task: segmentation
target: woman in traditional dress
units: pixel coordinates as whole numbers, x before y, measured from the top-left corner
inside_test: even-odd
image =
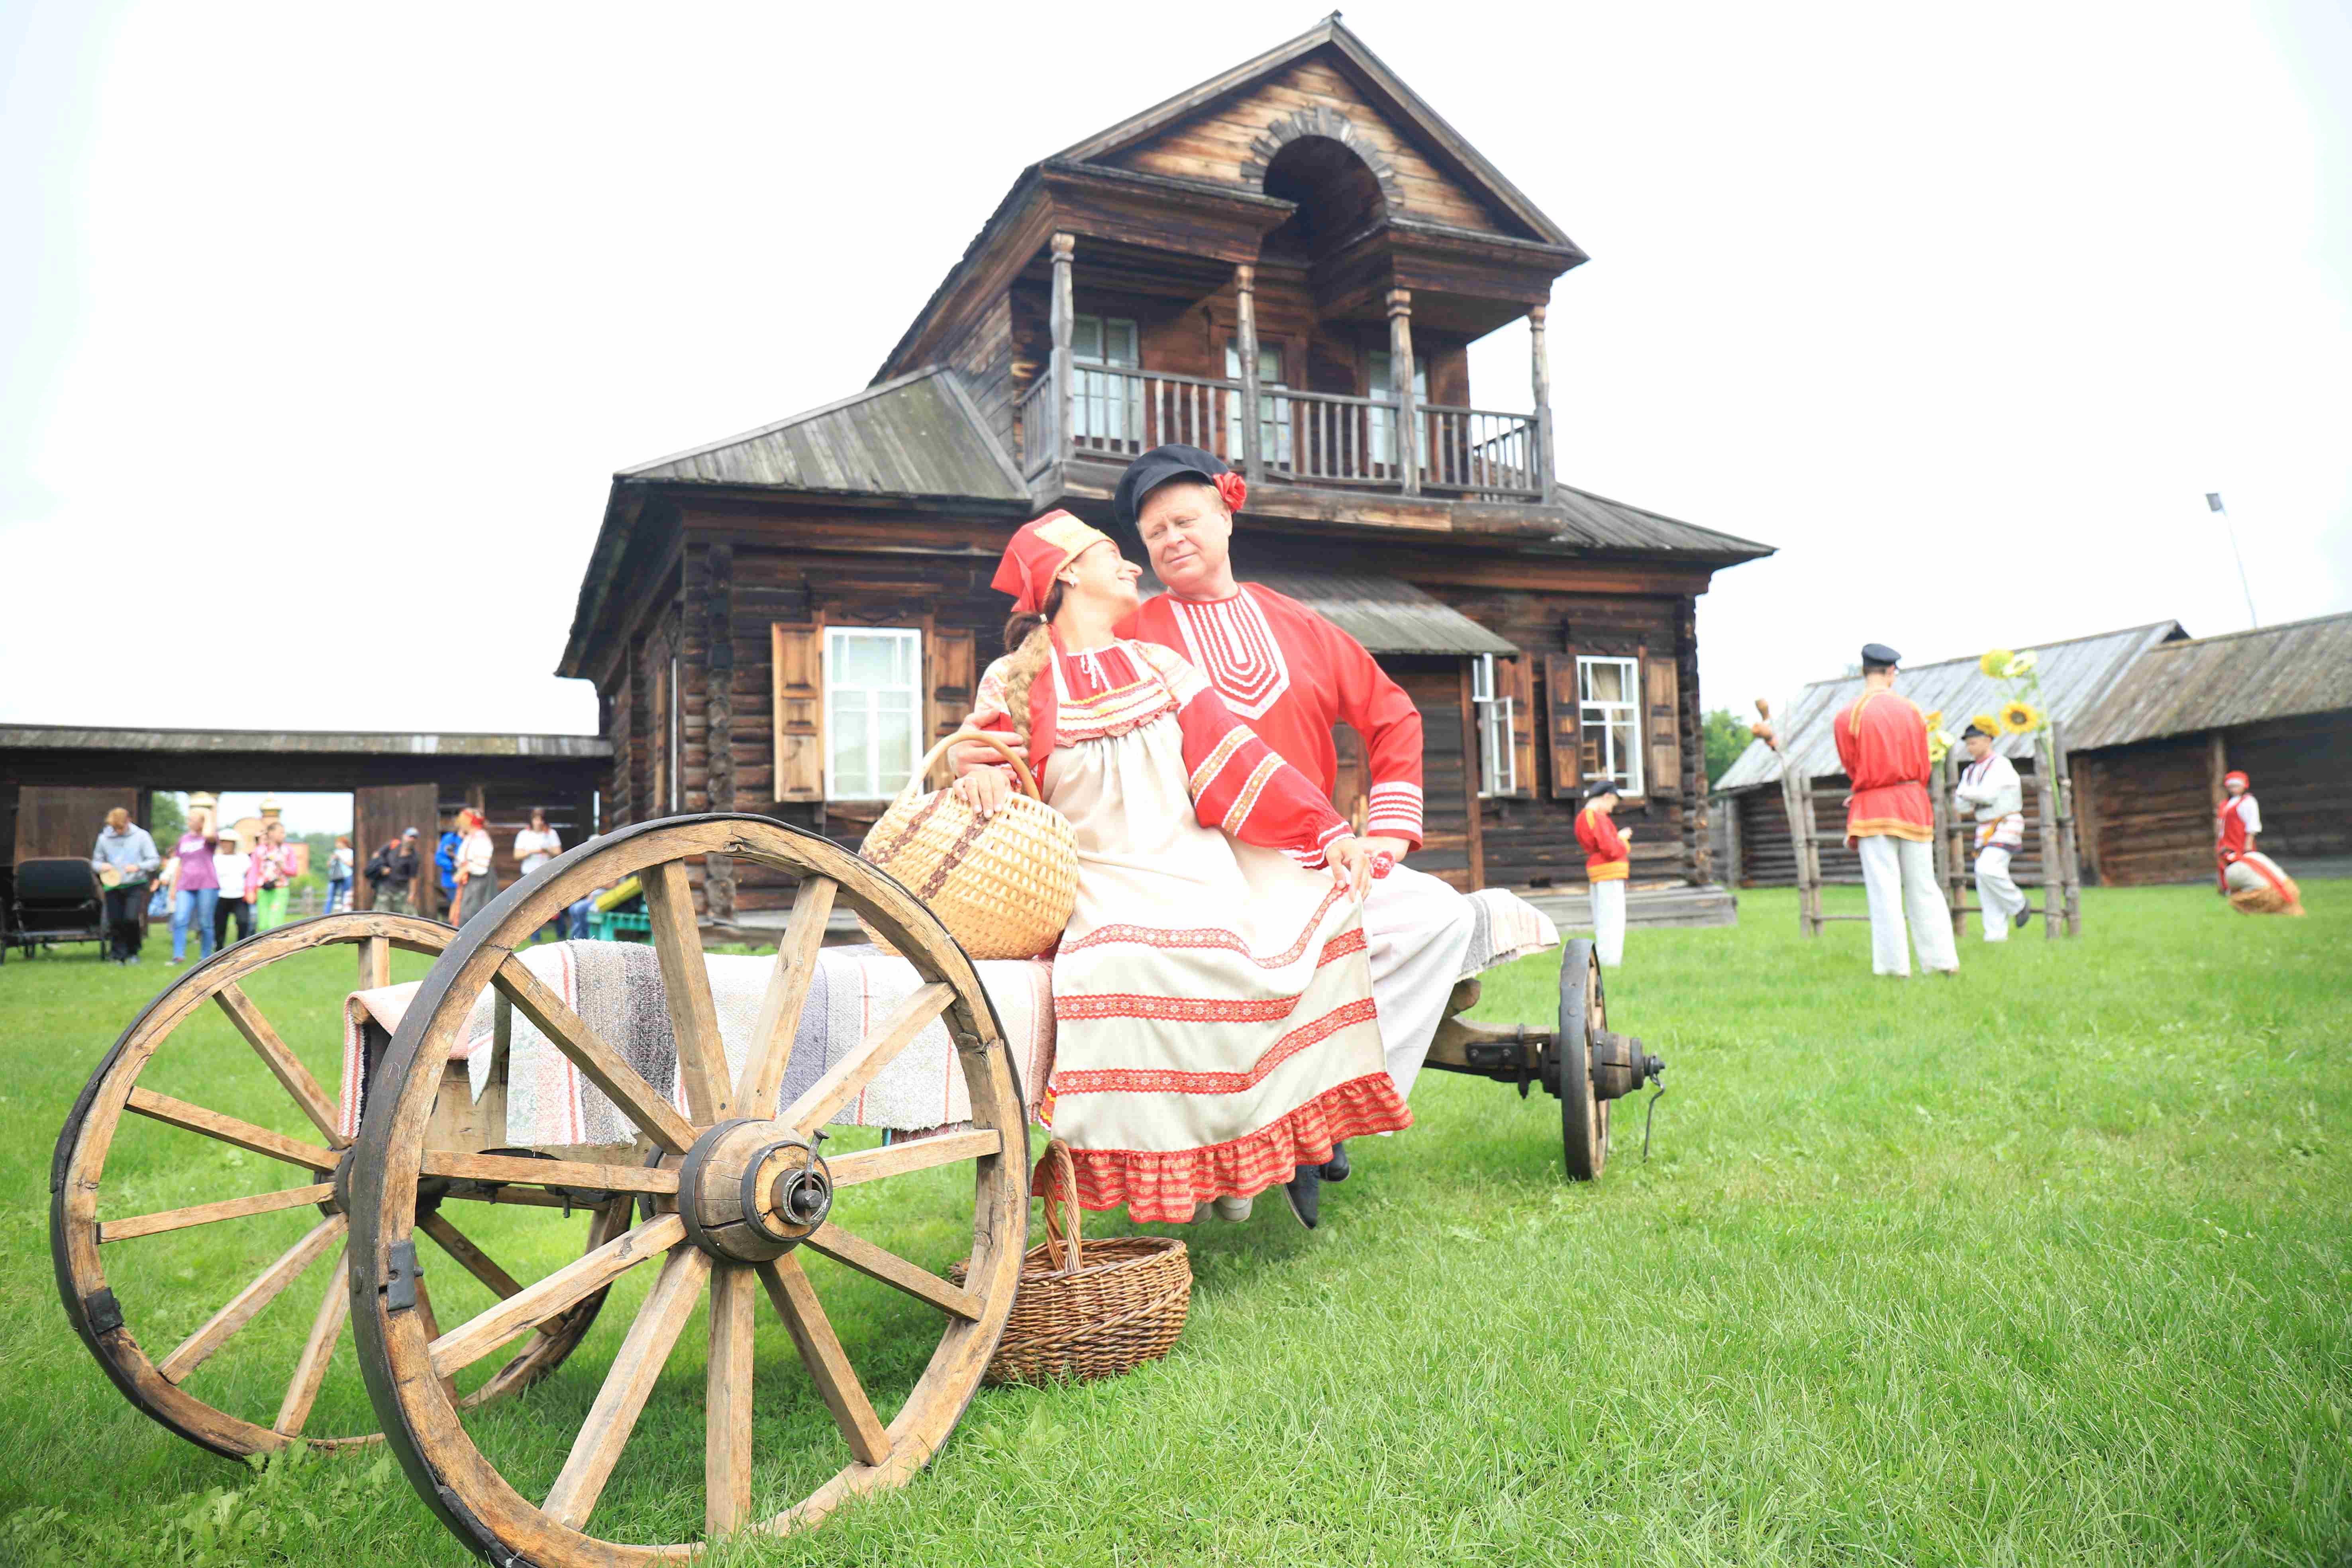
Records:
[[[2300,902],[2298,887],[2276,862],[2254,847],[2262,827],[2258,803],[2252,794],[2249,774],[2232,770],[2223,777],[2224,798],[2217,807],[2217,871],[2221,891],[2240,912],[2303,915],[2305,911]]]
[[[1049,804],[1073,822],[1080,860],[1075,912],[1053,960],[1057,1057],[1040,1115],[1072,1148],[1084,1207],[1127,1207],[1137,1221],[1187,1221],[1207,1204],[1237,1219],[1253,1195],[1328,1157],[1334,1141],[1405,1128],[1412,1118],[1384,1068],[1360,911],[1378,864],[1314,788],[1242,723],[1194,667],[1164,647],[1114,637],[1112,627],[1136,611],[1139,571],[1107,536],[1066,512],[1054,512],[1018,531],[993,582],[1015,599],[1005,657],[992,664],[978,687],[973,722],[1019,736]],[[1007,773],[984,767],[957,780],[958,796],[986,812],[1005,798]]]

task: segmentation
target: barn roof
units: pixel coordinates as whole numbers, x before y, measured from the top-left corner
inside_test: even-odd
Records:
[[[1252,569],[1248,577],[1319,613],[1375,654],[1495,655],[1508,657],[1518,653],[1517,647],[1418,587],[1394,578],[1378,575]]]
[[[787,488],[802,491],[1025,500],[1028,493],[1017,471],[951,370],[933,365],[865,389],[850,396],[756,429],[623,470],[618,479]]]
[[[2154,648],[2187,637],[2178,621],[2166,621],[2033,647],[2043,706],[2060,726],[2069,751],[2082,748],[2075,724]],[[1723,792],[1777,783],[1786,764],[1802,766],[1811,778],[1842,773],[1830,720],[1864,689],[1861,675],[1811,683],[1775,721],[1782,749],[1779,753],[1754,740],[1715,787]],[[1958,731],[1970,714],[1993,709],[2005,696],[2001,686],[1981,673],[1975,655],[1932,664],[1901,667],[1896,689],[1927,711],[1942,710],[1947,727]],[[2027,736],[2003,736],[1997,749],[2014,759],[2031,754]]]
[[[2066,735],[2069,750],[2086,750],[2326,711],[2352,709],[2352,613],[2173,643],[2142,658]]]
[[[1551,542],[1609,550],[1664,553],[1727,564],[1763,558],[1777,552],[1775,547],[1687,522],[1555,481],[1549,504],[1566,514],[1566,524]]]

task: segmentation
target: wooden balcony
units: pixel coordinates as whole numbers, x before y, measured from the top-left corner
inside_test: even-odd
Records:
[[[1069,367],[1067,398],[1058,407],[1054,376],[1040,376],[1017,405],[1023,472],[1030,479],[1073,458],[1121,463],[1161,444],[1180,443],[1205,448],[1244,472],[1283,482],[1333,488],[1358,488],[1493,501],[1540,501],[1546,498],[1538,416],[1423,403],[1412,411],[1411,437],[1401,441],[1401,411],[1396,404],[1369,397],[1302,391],[1138,369],[1079,365]],[[1253,396],[1259,411],[1254,422],[1244,412]]]

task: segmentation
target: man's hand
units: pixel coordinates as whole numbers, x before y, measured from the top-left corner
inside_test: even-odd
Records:
[[[1619,838],[1624,843],[1629,845],[1633,842],[1634,836],[1630,829],[1621,829],[1619,831]]]
[[[1373,855],[1387,854],[1395,863],[1402,864],[1411,846],[1404,840],[1391,837],[1370,836],[1360,840],[1367,852]]]
[[[1372,880],[1372,867],[1366,842],[1349,836],[1342,836],[1326,847],[1325,856],[1336,879],[1349,889],[1351,897],[1360,900],[1367,896]]]
[[[993,767],[986,767],[964,773],[950,788],[958,801],[973,809],[982,821],[991,817],[1011,795],[1013,786],[1003,772]]]

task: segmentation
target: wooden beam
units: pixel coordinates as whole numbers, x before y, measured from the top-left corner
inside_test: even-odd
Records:
[[[1264,482],[1264,457],[1261,437],[1261,390],[1255,296],[1255,267],[1242,264],[1234,268],[1236,304],[1236,344],[1241,371],[1242,389],[1241,410],[1243,424],[1241,438],[1246,482],[1255,488]]]
[[[1399,484],[1403,494],[1410,497],[1419,495],[1423,452],[1418,426],[1418,397],[1414,386],[1414,364],[1411,329],[1411,291],[1398,288],[1386,293],[1386,303],[1390,330],[1391,367],[1397,423],[1395,448],[1400,460]]]

